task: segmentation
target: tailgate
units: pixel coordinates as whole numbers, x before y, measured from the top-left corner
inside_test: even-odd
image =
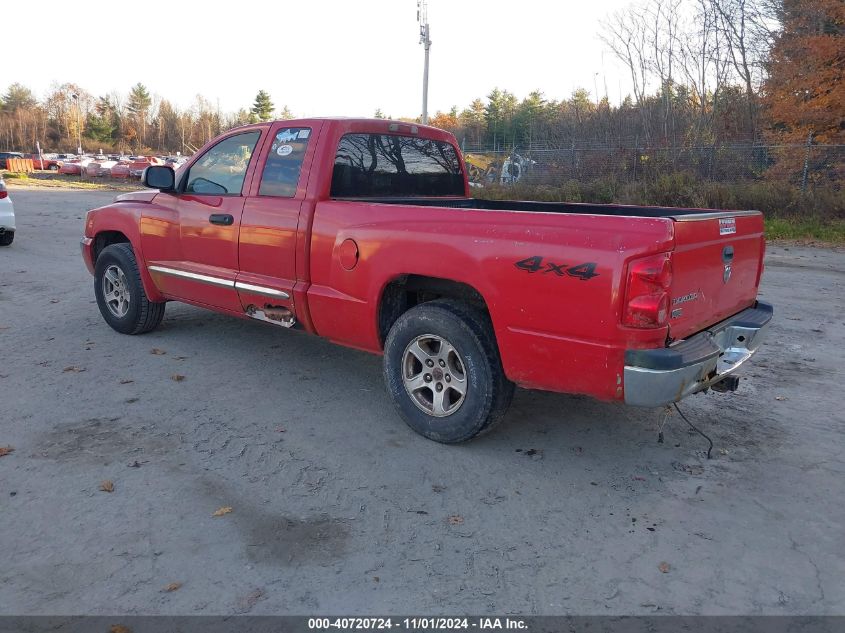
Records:
[[[673,268],[669,326],[672,339],[684,338],[720,321],[752,305],[756,299],[764,250],[762,213],[755,211],[739,211],[680,215],[674,218],[675,249],[672,258]]]

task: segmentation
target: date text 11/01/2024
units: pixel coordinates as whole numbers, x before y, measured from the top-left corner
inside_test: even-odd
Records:
[[[308,630],[390,630],[395,629],[409,631],[434,630],[527,630],[527,623],[520,618],[481,617],[477,618],[419,617],[391,618],[386,617],[356,617],[352,618],[308,618]]]

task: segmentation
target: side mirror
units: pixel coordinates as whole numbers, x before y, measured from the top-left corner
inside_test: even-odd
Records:
[[[158,189],[164,192],[173,191],[175,188],[175,177],[174,172],[171,168],[164,166],[158,166],[152,165],[144,169],[141,180],[143,185],[150,188]]]

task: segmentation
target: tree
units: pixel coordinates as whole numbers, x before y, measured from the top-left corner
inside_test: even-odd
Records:
[[[780,137],[799,142],[811,135],[820,142],[832,144],[845,142],[845,4],[840,0],[784,0],[784,29],[773,46],[765,95],[768,121]]]
[[[0,100],[3,104],[3,109],[7,111],[13,112],[19,109],[28,109],[33,107],[37,104],[37,100],[30,89],[18,83],[12,83],[9,87],[6,93]]]
[[[134,117],[140,129],[138,136],[138,140],[139,150],[142,146],[146,146],[146,127],[148,111],[152,103],[152,99],[147,89],[143,84],[139,82],[131,88],[127,105],[127,109]]]
[[[257,94],[253,105],[250,111],[256,121],[270,121],[273,117],[274,105],[269,94],[263,90],[259,90]]]
[[[112,144],[114,140],[114,134],[117,126],[114,120],[112,106],[107,96],[101,96],[97,100],[94,106],[94,110],[89,112],[86,118],[85,131],[85,136],[100,143]]]
[[[783,30],[774,43],[768,68],[769,75],[765,85],[765,113],[770,133],[781,143],[802,143],[814,141],[823,144],[845,144],[845,4],[840,0],[785,0],[783,8]],[[840,160],[823,161],[839,176],[845,176],[845,164]],[[795,170],[805,160],[803,156],[796,158],[794,151],[791,158],[785,154],[778,163],[791,162],[791,169]]]
[[[768,25],[774,21],[772,11],[775,4],[770,0],[710,0],[713,11],[717,18],[716,25],[725,42],[728,59],[744,86],[746,94],[749,127],[755,133],[757,128],[757,94],[755,88],[762,83],[765,63],[771,45],[772,31]]]

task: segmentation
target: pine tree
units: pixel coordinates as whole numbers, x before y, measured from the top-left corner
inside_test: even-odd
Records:
[[[270,121],[273,117],[274,105],[272,102],[269,94],[263,90],[259,90],[257,94],[253,105],[250,111],[256,121]]]
[[[147,88],[140,82],[131,88],[127,108],[134,116],[140,127],[141,132],[138,138],[138,144],[139,150],[146,145],[146,120],[148,111],[152,100]]]

